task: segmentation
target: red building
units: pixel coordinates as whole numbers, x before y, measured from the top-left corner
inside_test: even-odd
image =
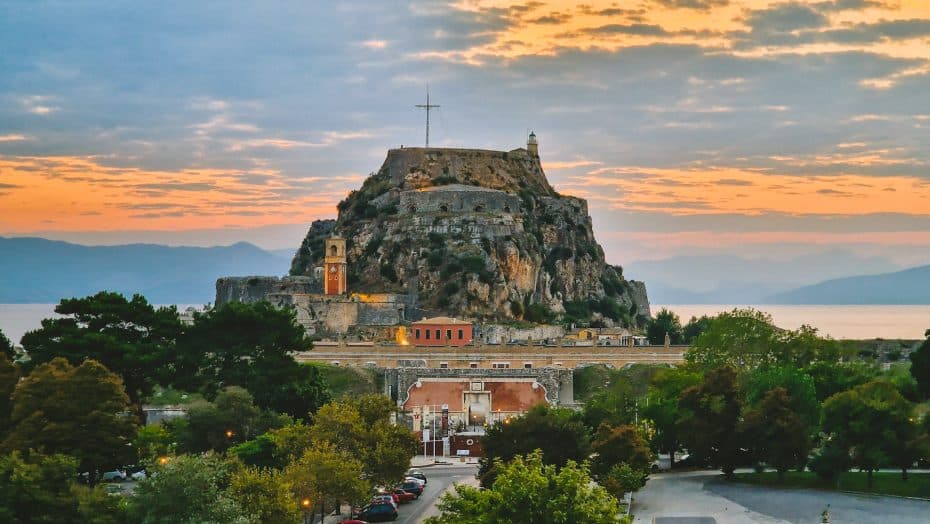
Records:
[[[446,317],[435,317],[412,323],[412,332],[411,343],[416,346],[462,346],[473,342],[473,326],[469,321]]]

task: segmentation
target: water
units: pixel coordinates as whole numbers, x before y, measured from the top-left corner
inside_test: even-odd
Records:
[[[712,315],[738,307],[752,307],[771,314],[776,324],[784,328],[795,329],[805,323],[819,329],[821,333],[839,339],[859,339],[882,338],[923,339],[925,330],[930,328],[930,305],[902,306],[893,305],[851,306],[809,306],[773,305],[739,306],[733,305],[653,305],[653,314],[663,307],[675,311],[685,323],[693,316]],[[54,317],[54,304],[0,304],[0,329],[12,340],[18,343],[22,335],[27,331],[39,328],[42,318]],[[186,306],[179,306],[180,311]]]
[[[923,339],[925,330],[930,329],[930,305],[750,305],[652,305],[653,314],[665,307],[679,315],[683,324],[693,316],[706,315],[710,316],[737,308],[751,307],[771,315],[776,325],[788,329],[796,329],[804,324],[817,328],[822,335],[828,335],[837,339]]]

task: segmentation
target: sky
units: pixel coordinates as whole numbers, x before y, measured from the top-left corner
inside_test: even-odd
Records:
[[[169,1],[9,0],[0,9],[0,236],[44,236],[92,244],[144,242],[212,246],[246,240],[266,248],[294,248],[313,219],[334,217],[336,204],[381,164],[388,148],[423,144],[424,114],[412,106],[424,102],[427,85],[438,108],[432,115],[431,145],[508,150],[524,146],[528,129],[536,131],[546,175],[560,192],[588,198],[597,236],[613,264],[703,253],[783,258],[833,249],[863,257],[883,256],[901,266],[930,262],[930,2],[923,0],[832,0],[776,2],[762,0],[498,1]]]

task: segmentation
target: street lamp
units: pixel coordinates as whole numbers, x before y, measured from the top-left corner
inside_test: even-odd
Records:
[[[235,433],[232,429],[228,429],[225,431],[225,435],[226,437],[231,439],[235,434]]]
[[[310,516],[312,512],[312,502],[310,498],[304,498],[299,502],[304,512],[304,516],[303,520],[304,524],[310,524]]]

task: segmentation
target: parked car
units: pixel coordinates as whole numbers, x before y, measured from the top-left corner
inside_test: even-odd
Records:
[[[102,482],[121,482],[127,480],[127,475],[126,471],[120,470],[115,470],[113,471],[104,472],[101,478]]]
[[[396,487],[410,493],[414,494],[418,498],[422,494],[424,489],[422,484],[420,484],[411,480],[409,481],[405,480],[404,482],[398,484]]]
[[[387,494],[379,494],[374,496],[373,496],[370,502],[372,504],[391,504],[396,508],[398,503],[393,495]]]
[[[376,522],[393,521],[398,518],[397,508],[390,504],[369,504],[361,509],[357,517],[362,520],[370,522]]]
[[[419,498],[417,494],[407,491],[401,488],[396,488],[391,492],[397,496],[400,503],[407,503],[411,502],[416,499]]]
[[[415,478],[423,481],[424,484],[427,483],[427,478],[425,474],[419,469],[412,468],[407,471],[406,476]]]
[[[112,496],[122,496],[122,487],[118,484],[106,484],[105,489],[107,495]]]

